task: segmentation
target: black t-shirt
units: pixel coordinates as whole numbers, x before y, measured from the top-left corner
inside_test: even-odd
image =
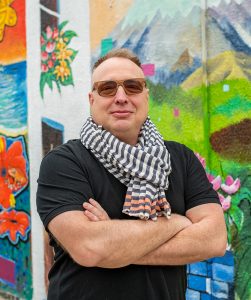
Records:
[[[81,266],[74,262],[70,256],[61,248],[51,236],[51,243],[55,251],[55,262],[49,274],[50,285],[47,299],[114,300],[180,300],[185,299],[186,279],[186,266],[150,266],[130,265],[122,268],[112,269],[107,269],[95,267],[90,268]],[[110,173],[102,165],[90,151],[85,148],[79,140],[72,140],[54,149],[45,156],[42,162],[38,181],[37,202],[37,209],[45,228],[54,217],[63,212],[73,210],[83,210],[82,203],[92,198],[98,201],[112,219],[129,219],[130,217],[122,213],[122,209],[127,188]],[[169,177],[169,187],[165,194],[172,208],[172,212],[184,215],[187,210],[198,205],[206,203],[219,203],[217,194],[213,189],[206,176],[205,171],[193,152],[184,145],[174,142],[165,142],[166,148],[170,151],[172,171]]]

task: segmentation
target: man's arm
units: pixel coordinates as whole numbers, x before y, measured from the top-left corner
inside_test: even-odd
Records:
[[[140,259],[135,261],[134,264],[151,265],[181,265],[204,260],[212,257],[225,255],[227,240],[226,228],[222,209],[220,205],[211,203],[197,206],[187,211],[186,216],[191,220],[193,224],[181,231],[171,239],[153,251],[149,253]]]
[[[125,266],[139,260],[139,259],[160,246],[180,231],[192,223],[186,217],[178,215],[173,215],[171,219],[159,218],[157,222],[152,221],[136,220],[108,220],[96,222],[91,221],[80,211],[68,211],[58,215],[50,221],[48,227],[50,231],[55,238],[78,264],[91,267],[95,266],[107,268],[116,268]]]
[[[224,255],[226,248],[227,239],[225,222],[222,209],[220,205],[211,203],[212,204],[206,204],[200,205],[188,210],[186,214],[193,224],[185,228],[168,241],[138,260],[133,263],[135,264],[148,265],[181,265],[203,260],[211,257]],[[95,221],[104,220],[110,218],[105,211],[97,202],[92,199],[89,199],[90,204],[84,203],[85,212],[84,213],[90,220]]]

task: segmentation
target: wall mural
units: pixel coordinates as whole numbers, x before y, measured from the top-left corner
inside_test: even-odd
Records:
[[[78,36],[74,31],[70,30],[62,31],[68,22],[69,21],[65,21],[60,24],[56,27],[47,26],[45,31],[42,31],[41,40],[41,67],[40,88],[40,92],[43,99],[44,95],[44,89],[47,84],[52,91],[53,87],[53,82],[55,83],[58,90],[61,94],[61,86],[74,85],[71,64],[75,57],[77,53],[77,51],[69,47],[72,38]]]
[[[99,0],[90,1],[91,35],[92,57],[93,61],[113,48],[126,47],[132,50],[140,57],[150,90],[150,117],[157,126],[165,139],[178,141],[193,149],[205,168],[209,180],[218,193],[224,211],[228,232],[228,248],[225,256],[194,264],[188,266],[188,282],[187,299],[251,299],[251,238],[250,234],[251,184],[250,178],[251,156],[251,83],[251,49],[250,45],[251,33],[251,2],[247,0],[209,0],[207,8],[202,7],[200,1],[159,1],[141,0],[128,1],[123,7],[116,1],[104,2],[101,10]],[[103,19],[110,17],[114,22],[105,30],[99,17],[102,13]]]
[[[13,298],[32,299],[31,247],[30,227],[31,229],[30,206],[29,171],[29,165],[27,149],[27,106],[26,83],[26,47],[25,24],[25,0],[0,1],[0,108],[1,112],[0,117],[0,255],[0,299],[7,299]]]

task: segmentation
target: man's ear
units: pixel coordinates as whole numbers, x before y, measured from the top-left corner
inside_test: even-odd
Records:
[[[89,97],[89,101],[90,105],[92,105],[94,101],[93,93],[91,92],[89,92],[88,97]]]
[[[150,89],[146,88],[147,94],[147,98],[149,102],[149,90]]]

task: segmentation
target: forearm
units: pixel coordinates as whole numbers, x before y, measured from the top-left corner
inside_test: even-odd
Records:
[[[131,264],[132,263],[148,253],[153,251],[171,238],[181,230],[188,224],[185,219],[185,217],[173,215],[171,219],[159,218],[157,222],[137,220],[114,220],[99,222],[95,223],[96,228],[93,228],[93,232],[97,234],[93,239],[89,239],[90,243],[90,249],[92,252],[97,254],[98,260],[96,266],[106,268],[116,268]]]
[[[173,238],[135,262],[135,264],[146,265],[182,265],[207,259],[211,257],[223,255],[226,249],[225,230],[224,228],[216,228],[215,224],[212,224],[211,220],[206,219],[200,222],[195,223],[176,234]]]

